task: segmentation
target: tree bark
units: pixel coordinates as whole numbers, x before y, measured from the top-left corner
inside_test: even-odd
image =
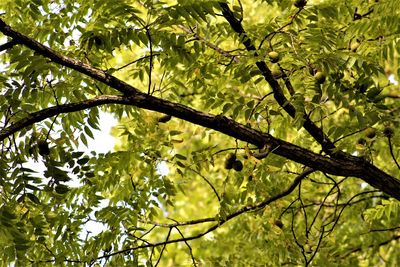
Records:
[[[122,93],[122,96],[101,96],[93,99],[71,104],[61,105],[36,112],[0,131],[0,141],[4,140],[9,135],[34,123],[61,113],[72,112],[100,105],[114,103],[134,106],[167,114],[181,119],[222,133],[257,146],[261,148],[268,144],[272,149],[272,153],[322,172],[340,176],[350,176],[359,178],[392,197],[400,200],[400,181],[363,159],[341,152],[341,157],[324,156],[272,136],[239,123],[222,115],[213,115],[196,110],[184,105],[172,102],[143,93],[134,87],[101,70],[77,60],[65,56],[14,30],[0,19],[0,31],[11,38],[16,42],[24,45],[45,57],[50,59],[59,64],[73,69],[113,88]]]

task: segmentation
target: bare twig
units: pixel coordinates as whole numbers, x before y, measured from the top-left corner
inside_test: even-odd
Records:
[[[155,57],[156,56],[161,55],[158,53],[152,53],[154,54],[146,55],[130,62],[116,69],[118,71],[129,66],[138,62],[146,59]]]
[[[211,188],[216,196],[219,202],[221,201],[220,197],[216,189],[212,183],[204,176],[199,172],[191,168],[188,169],[195,173],[199,175]]]
[[[178,27],[188,34],[192,35],[194,40],[198,40],[204,43],[205,45],[214,50],[225,57],[232,59],[236,64],[237,62],[238,64],[239,60],[236,56],[229,54],[231,53],[222,49],[216,45],[212,43],[205,38],[201,36],[200,36],[195,32],[181,25]]]
[[[173,228],[171,227],[168,232],[165,243],[164,244],[160,252],[157,262],[156,261],[155,267],[158,266],[159,262],[160,262],[161,258],[166,246],[170,236],[171,232]]]
[[[184,242],[188,248],[189,249],[189,253],[191,257],[193,265],[194,266],[196,267],[197,266],[193,253],[192,249],[188,242],[185,240]],[[182,238],[184,238],[184,236],[178,227],[176,227],[174,228],[178,231]]]
[[[200,238],[208,233],[213,231],[221,226],[225,223],[234,218],[246,212],[258,210],[277,200],[278,200],[290,194],[299,184],[302,180],[314,171],[313,169],[308,169],[296,177],[292,184],[284,191],[278,194],[268,198],[258,204],[246,206],[230,214],[224,218],[219,220],[217,224],[215,224],[206,230],[196,235],[185,238],[173,239],[151,244],[147,244],[125,249],[108,254],[108,256],[111,256],[143,248],[147,248],[159,246],[164,246],[168,244],[176,243],[181,242],[188,241]],[[174,225],[167,226],[170,228],[180,225],[175,223]],[[96,260],[102,259],[105,256],[102,256],[95,259]]]
[[[393,151],[393,146],[391,141],[391,137],[389,136],[388,135],[388,140],[390,153],[392,157],[392,158],[394,161],[399,170],[400,170],[400,166],[397,160],[396,159],[396,158]]]

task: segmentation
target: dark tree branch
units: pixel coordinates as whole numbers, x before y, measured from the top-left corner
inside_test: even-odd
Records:
[[[151,244],[147,244],[125,249],[108,254],[107,257],[108,257],[135,250],[145,248],[155,247],[160,246],[164,247],[169,244],[181,242],[185,242],[196,239],[200,238],[208,233],[213,231],[221,226],[230,220],[242,214],[247,212],[261,209],[273,202],[278,200],[290,194],[298,186],[301,181],[315,170],[311,169],[308,169],[296,177],[292,184],[284,191],[278,194],[268,198],[261,202],[255,205],[246,206],[230,214],[226,217],[219,220],[217,224],[215,224],[206,230],[196,235],[184,238],[184,237],[178,239],[168,240],[161,242]],[[102,256],[93,260],[99,260],[104,258],[107,256]],[[170,228],[178,226],[178,225],[171,224],[169,227]],[[216,221],[218,219],[213,219]],[[170,231],[168,235],[169,238]]]
[[[37,112],[29,114],[28,116],[16,122],[5,128],[0,131],[0,141],[3,141],[4,139],[20,130],[29,126],[33,124],[63,113],[67,113],[79,111],[83,110],[97,106],[107,104],[117,103],[122,102],[123,98],[119,96],[109,96],[105,95],[103,96],[95,97],[95,98],[76,103],[61,105],[56,106],[41,110]]]
[[[13,47],[17,44],[18,44],[14,39],[4,44],[0,45],[0,52],[5,51],[3,50],[7,50]]]
[[[255,63],[261,72],[265,79],[271,87],[273,91],[275,99],[280,106],[293,118],[296,116],[296,112],[295,108],[284,95],[281,87],[277,81],[273,76],[270,70],[267,65],[264,61],[259,61]],[[234,15],[226,3],[220,3],[220,8],[221,6],[223,16],[227,20],[231,27],[239,36],[242,43],[246,48],[250,52],[254,52],[254,56],[258,56],[256,49],[250,38],[245,31],[240,22]],[[322,147],[323,151],[329,155],[331,155],[333,150],[335,146],[323,132],[319,127],[315,125],[303,111],[300,111],[304,113],[303,116],[304,121],[303,126],[314,138]],[[290,84],[286,76],[285,83]],[[336,152],[337,155],[341,155],[343,153]],[[294,91],[291,85],[288,87]]]
[[[148,55],[146,55],[130,62],[118,68],[115,69],[118,71],[131,65],[146,59],[156,57],[154,56],[158,56],[160,55],[159,53],[155,53],[153,52],[152,54]]]
[[[378,244],[374,243],[367,247],[367,248],[371,248],[380,247],[388,244],[393,241],[400,239],[400,235],[394,235],[393,237]],[[363,246],[359,246],[361,247],[354,248],[345,254],[339,257],[342,259],[343,259],[354,253],[362,251],[362,249],[365,247]]]
[[[189,253],[191,257],[192,261],[194,267],[197,267],[196,261],[194,257],[192,249],[188,242],[186,240],[184,241],[189,250]],[[180,228],[176,227],[174,228],[178,231],[182,238],[185,238],[183,234],[179,229]]]
[[[190,168],[187,168],[191,171],[197,174],[210,186],[217,198],[219,202],[221,201],[220,197],[216,189],[212,183],[204,176],[199,172],[194,169]]]
[[[351,197],[341,209],[339,213],[335,219],[332,226],[329,230],[325,231],[327,232],[326,236],[330,235],[333,231],[337,224],[342,214],[347,206],[349,206],[353,199],[357,198],[358,196],[370,193],[373,193],[377,191],[372,190],[370,191],[361,192]],[[327,226],[333,222],[326,223],[328,224],[323,225],[324,227]]]
[[[217,219],[216,217],[208,217],[210,218],[206,218],[194,220],[180,222],[170,223],[161,223],[149,221],[139,220],[141,223],[148,224],[160,227],[173,227],[184,226],[193,225],[210,222],[214,222],[218,220]]]
[[[338,189],[338,193],[340,196],[340,190],[338,184],[339,183],[335,183],[331,188],[327,194],[326,194],[317,211],[309,227],[308,231],[311,231],[312,228],[316,221],[319,214],[322,210],[323,207],[326,202],[328,197],[332,194],[333,190],[336,188]],[[336,204],[338,204],[338,198],[335,200],[337,200]],[[303,210],[305,207],[307,206],[303,206]],[[335,208],[335,212],[336,214],[336,210]],[[334,206],[337,207],[337,205]],[[308,234],[310,232],[306,233]]]
[[[390,153],[392,158],[399,170],[400,170],[400,166],[397,160],[396,159],[396,158],[393,151],[393,145],[391,141],[391,137],[389,136],[388,135],[388,140]]]
[[[15,42],[20,43],[35,51],[45,57],[49,58],[54,62],[67,67],[70,68],[104,83],[126,95],[130,95],[134,94],[139,91],[138,89],[133,87],[102,70],[96,68],[88,64],[82,62],[78,60],[70,58],[61,54],[26,36],[14,30],[9,26],[0,18],[0,31],[4,34],[12,38]]]
[[[306,265],[308,266],[312,261],[316,255],[321,245],[323,237],[324,237],[324,233],[325,233],[324,227],[322,227],[321,230],[320,236],[318,240],[317,246],[311,257],[307,260]]]
[[[166,247],[167,243],[169,240],[169,238],[173,228],[171,227],[168,232],[165,243],[162,248],[159,255],[158,259],[155,265],[155,267],[158,266],[159,263],[162,257],[162,255]],[[186,243],[186,240],[185,241]]]
[[[198,111],[187,106],[161,99],[141,92],[134,87],[94,67],[58,53],[30,38],[15,31],[0,19],[0,31],[20,43],[25,45],[43,56],[51,59],[55,62],[87,75],[125,94],[125,96],[99,97],[79,103],[49,108],[30,115],[16,123],[0,131],[0,141],[19,130],[32,124],[60,113],[77,111],[103,104],[117,103],[124,105],[130,105],[167,114],[204,127],[215,130],[232,137],[262,148],[267,145],[272,148],[271,152],[316,170],[334,175],[356,177],[360,178],[374,187],[399,200],[400,200],[400,181],[389,175],[363,159],[341,152],[339,157],[331,158],[323,156],[280,139],[275,138],[269,134],[251,128],[221,115],[213,115]],[[329,148],[331,143],[317,126],[310,121],[304,124],[319,142],[323,143],[325,148]],[[259,62],[258,65],[265,67],[265,76],[274,88],[280,89],[279,85],[272,75],[264,62]],[[246,37],[244,43],[253,47]],[[281,91],[277,90],[278,99],[280,94],[284,97]],[[285,109],[291,105],[284,105]]]
[[[381,232],[390,231],[394,231],[400,229],[400,226],[396,226],[398,227],[385,228],[381,229],[372,229],[368,232],[366,233],[377,232]]]

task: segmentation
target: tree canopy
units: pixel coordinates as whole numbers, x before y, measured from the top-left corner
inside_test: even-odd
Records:
[[[399,159],[400,97],[399,78],[400,0],[354,0],[344,1],[322,0],[220,0],[84,0],[1,0],[0,5],[0,143],[0,252],[1,266],[276,266],[398,266],[400,262],[399,230],[400,170]],[[90,139],[96,139],[102,113],[112,114],[118,121],[112,132],[118,142],[114,149],[103,154],[85,149]]]

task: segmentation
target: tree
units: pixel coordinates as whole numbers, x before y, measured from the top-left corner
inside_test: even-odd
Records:
[[[19,266],[87,265],[128,266],[235,266],[326,265],[333,266],[380,265],[397,266],[400,259],[398,239],[400,187],[399,174],[399,86],[388,78],[399,80],[398,58],[400,30],[399,0],[342,0],[225,1],[193,0],[177,1],[93,0],[79,1],[20,0],[1,2],[1,86],[0,231],[1,257],[4,266],[13,263]],[[107,153],[84,152],[79,144],[87,145],[88,138],[94,138],[101,112],[113,113],[120,123],[112,132],[120,141],[115,150]],[[27,162],[43,163],[44,173],[27,168]],[[99,233],[91,233],[87,226],[91,222],[102,228]]]

